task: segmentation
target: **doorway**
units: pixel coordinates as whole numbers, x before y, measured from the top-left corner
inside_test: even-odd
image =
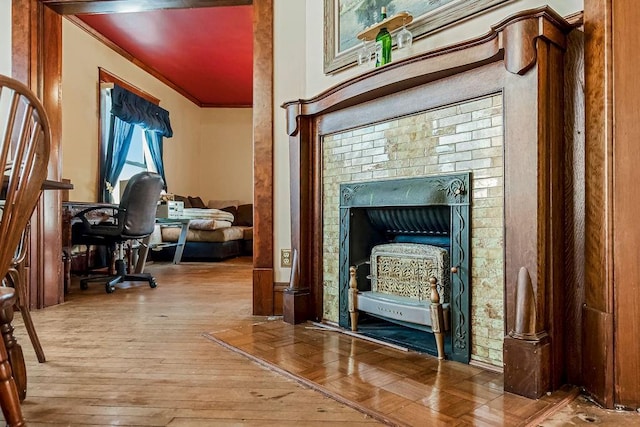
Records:
[[[252,4],[254,9],[253,29],[254,59],[253,87],[254,181],[253,315],[269,315],[273,313],[273,121],[273,0],[245,0],[227,1],[211,0],[195,2],[188,7],[201,7],[243,5]],[[23,79],[41,96],[54,125],[52,145],[52,152],[60,153],[61,107],[58,92],[43,88],[59,87],[61,79],[61,16],[82,13],[120,13],[123,4],[94,0],[82,2],[21,0],[12,3],[13,35],[13,76],[28,76]],[[38,248],[61,246],[46,238],[59,239],[58,221],[43,221],[44,226],[52,229],[43,231],[44,238],[37,241]],[[36,282],[41,289],[33,290],[38,294],[61,292],[61,275]],[[44,217],[57,218],[56,203],[46,205],[41,213]],[[162,2],[164,8],[183,8],[187,2],[180,0]],[[61,257],[61,253],[47,253],[52,257],[46,262],[53,262]],[[141,2],[139,11],[151,10],[146,2]],[[27,22],[26,26],[18,28],[15,22]],[[57,169],[53,175],[61,175],[61,171]],[[61,179],[61,176],[50,176],[51,179]],[[44,260],[39,260],[37,265],[44,265]],[[44,251],[36,250],[36,254]]]

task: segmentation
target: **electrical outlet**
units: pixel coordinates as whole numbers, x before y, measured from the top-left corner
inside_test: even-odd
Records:
[[[291,249],[281,249],[281,267],[291,267],[292,265],[292,253]]]

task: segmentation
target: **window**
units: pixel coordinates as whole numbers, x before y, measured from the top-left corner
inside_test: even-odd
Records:
[[[113,203],[119,203],[122,194],[129,178],[138,173],[144,171],[148,171],[157,172],[156,168],[153,161],[145,138],[144,131],[140,126],[135,125],[133,129],[133,134],[123,169],[116,181],[112,195]]]
[[[157,99],[139,95],[139,90],[133,89],[136,93],[129,90],[132,86],[125,84],[126,88],[117,83],[111,83],[115,78],[107,73],[108,81],[104,83],[104,70],[100,70],[100,133],[101,137],[100,152],[99,201],[114,203],[118,203],[127,180],[132,176],[142,171],[154,171],[162,176],[166,189],[166,181],[162,156],[163,137],[172,137],[172,131],[169,120],[169,113],[157,105]]]

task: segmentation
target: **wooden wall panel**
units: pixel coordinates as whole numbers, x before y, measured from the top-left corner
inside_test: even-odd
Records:
[[[52,135],[50,160],[48,166],[48,178],[54,180],[61,179],[61,155],[60,151],[61,131],[61,61],[62,56],[61,17],[35,0],[15,0],[12,5],[12,75],[29,86],[41,100],[50,119]],[[60,195],[55,192],[47,192],[42,196],[31,221],[30,229],[31,233],[27,272],[29,303],[32,308],[40,308],[61,302],[63,298],[62,283],[63,276],[61,242]]]
[[[612,63],[611,16],[611,0],[590,0],[585,3],[584,19],[585,45],[585,203],[585,306],[583,310],[583,343],[582,384],[599,402],[607,407],[613,407],[613,358],[610,354],[613,350],[613,284],[612,221],[610,215],[612,211],[612,126],[613,120],[611,82]]]
[[[638,201],[640,197],[640,151],[639,147],[640,135],[640,88],[636,82],[640,65],[640,35],[636,29],[640,18],[640,8],[635,0],[615,0],[613,4],[612,16],[613,64],[613,111],[615,124],[613,150],[614,165],[613,170],[613,231],[614,275],[615,355],[615,404],[636,408],[640,407],[640,336],[640,266],[639,257],[640,227],[638,223]]]
[[[581,384],[582,339],[581,335],[582,315],[582,306],[584,302],[584,267],[585,233],[584,229],[585,213],[584,158],[585,154],[584,137],[585,119],[584,108],[584,34],[581,30],[576,29],[569,34],[567,51],[565,55],[565,141],[564,164],[574,166],[564,168],[564,228],[566,232],[564,238],[565,244],[564,248],[565,272],[564,302],[565,348],[564,354],[567,370],[567,382],[574,384]]]

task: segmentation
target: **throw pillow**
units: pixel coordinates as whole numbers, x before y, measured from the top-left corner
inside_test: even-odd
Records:
[[[188,197],[178,195],[174,195],[174,200],[183,202],[184,206],[182,207],[186,208],[190,208],[192,207]]]
[[[229,206],[221,208],[220,209],[220,210],[231,213],[234,216],[233,225],[238,225],[237,222],[237,207],[235,206]]]
[[[205,208],[207,207],[204,203],[202,199],[199,197],[193,197],[189,196],[188,198],[191,205],[191,208]]]
[[[245,226],[253,226],[253,204],[246,204],[238,206],[237,210],[236,221],[235,220],[236,225]]]
[[[232,206],[237,208],[239,204],[239,200],[221,200],[213,199],[208,201],[208,208],[213,209],[223,209],[221,208]]]

